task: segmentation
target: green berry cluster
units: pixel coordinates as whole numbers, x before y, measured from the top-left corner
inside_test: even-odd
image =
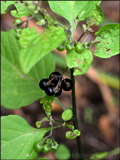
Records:
[[[47,139],[42,143],[43,142],[39,143],[41,142],[37,142],[34,144],[34,148],[36,152],[41,152],[41,151],[46,154],[47,153],[51,152],[50,151],[50,150],[55,151],[57,150],[59,145],[58,144],[53,138],[49,138]]]
[[[21,34],[22,29],[21,28],[22,20],[20,19],[16,19],[14,22],[14,26],[16,26],[15,30],[16,32],[16,39],[19,39]]]
[[[58,51],[62,51],[66,49],[68,52],[74,49],[77,53],[80,53],[86,48],[84,43],[84,45],[81,44],[83,43],[77,42],[74,44],[69,41],[71,40],[67,40],[65,43],[65,41],[60,44],[57,48]]]

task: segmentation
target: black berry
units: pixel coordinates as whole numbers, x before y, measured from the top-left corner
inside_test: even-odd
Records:
[[[53,87],[51,86],[47,86],[45,90],[45,93],[50,96],[54,95]]]
[[[57,96],[61,95],[62,91],[62,88],[58,89],[57,90],[55,93],[55,97],[59,97]]]
[[[48,79],[42,79],[39,83],[39,87],[43,90],[45,90],[48,85],[47,82],[50,80]]]
[[[62,77],[61,74],[59,72],[52,72],[49,77],[50,80],[53,79],[51,82],[55,86],[58,84],[59,78],[61,81]],[[53,79],[54,78],[54,79]]]
[[[61,84],[61,88],[66,91],[70,91],[72,88],[73,87],[73,83],[70,79],[66,78],[67,79],[62,80]]]

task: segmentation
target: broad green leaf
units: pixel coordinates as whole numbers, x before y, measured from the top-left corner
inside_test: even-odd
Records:
[[[33,29],[28,28],[23,30],[21,35],[20,42],[20,43],[22,46],[23,47],[20,52],[20,61],[22,69],[24,73],[28,73],[33,66],[49,52],[58,47],[61,42],[62,41],[64,40],[66,36],[64,32],[63,28],[59,27],[57,28],[53,26],[51,27],[49,27],[49,29],[42,32],[44,33],[40,34],[36,31],[35,33],[35,29],[31,28]]]
[[[16,1],[18,2],[14,4],[16,8],[16,10],[12,10],[11,13],[12,16],[17,18],[22,17],[28,16],[33,14],[31,14],[32,9],[31,11],[26,7],[25,7],[24,3],[21,3],[20,1]]]
[[[3,116],[1,119],[1,159],[32,159],[37,157],[38,154],[39,153],[34,150],[34,145],[36,141],[42,141],[44,134],[50,130],[50,128],[35,129],[28,124],[26,120],[21,117],[17,115],[10,115],[8,116]]]
[[[65,18],[69,21],[71,26],[78,15],[79,21],[86,19],[85,18],[90,16],[92,12],[93,8],[94,10],[96,6],[94,5],[97,4],[99,5],[101,2],[102,1],[49,1],[49,4],[52,11]]]
[[[90,26],[95,25],[93,24],[98,25],[103,21],[104,15],[101,9],[97,4],[96,6],[96,10],[95,8],[92,12],[92,16],[91,14],[90,20],[87,21],[87,24]]]
[[[7,2],[1,1],[1,14],[5,14],[7,12],[5,12],[8,7],[9,6],[15,3],[17,1],[5,1]]]
[[[79,21],[81,21],[88,17],[92,14],[92,12],[96,7],[96,5],[100,5],[101,1],[76,1],[76,5],[79,9],[78,15]]]
[[[99,42],[95,44],[96,49],[94,53],[97,56],[101,58],[110,58],[112,56],[119,54],[119,44],[120,34],[119,36],[120,31],[119,26],[120,28],[119,24],[110,24],[106,25],[100,28],[100,30],[94,34],[97,36],[95,40],[95,41]]]
[[[66,57],[66,61],[69,68],[71,68],[75,67],[74,75],[76,76],[77,75],[81,75],[87,72],[90,66],[93,59],[92,53],[87,49],[84,50],[80,53],[78,53],[73,50],[69,52],[67,52]]]
[[[70,152],[68,148],[63,144],[60,144],[59,147],[55,153],[55,157],[59,160],[68,160],[70,157]],[[62,154],[61,155],[61,153],[62,153]]]
[[[21,69],[19,61],[19,52],[21,48],[19,43],[20,42],[16,40],[15,35],[15,31],[13,30],[8,31],[10,32],[1,32],[1,103],[4,107],[14,109],[19,108],[23,106],[25,106],[42,97],[45,95],[44,91],[39,88],[38,84],[41,79],[49,77],[50,73],[54,71],[55,67],[55,63],[52,54],[48,53],[46,56],[36,63],[36,64],[31,70],[28,74],[24,74]]]

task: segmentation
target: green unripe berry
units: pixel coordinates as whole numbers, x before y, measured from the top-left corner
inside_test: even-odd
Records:
[[[81,45],[81,43],[79,41],[75,46],[75,50],[77,53],[81,53],[84,49]]]
[[[50,150],[50,146],[47,145],[49,144],[45,144],[43,147],[43,148],[42,152],[45,153],[49,153],[51,149]]]
[[[36,152],[44,151],[43,150],[44,146],[39,144],[38,142],[34,144],[34,148]]]
[[[21,27],[16,27],[15,29],[16,33],[21,33],[22,30]]]
[[[56,151],[57,150],[59,146],[57,142],[53,142],[50,146],[51,150]]]
[[[22,25],[19,23],[22,23],[22,20],[20,19],[16,19],[14,22],[14,26],[19,26],[19,24]]]
[[[57,48],[58,51],[63,51],[65,48],[65,43],[63,41]]]
[[[21,33],[18,33],[15,35],[16,39],[18,39],[19,40]]]
[[[74,44],[72,43],[69,42],[71,41],[67,41],[65,45],[65,47],[67,51],[71,51],[74,47]]]

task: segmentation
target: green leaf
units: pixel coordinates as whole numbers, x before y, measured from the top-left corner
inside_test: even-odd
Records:
[[[48,117],[49,116],[51,115],[52,105],[51,105],[54,100],[54,94],[53,96],[49,96],[47,95],[43,97],[40,101],[41,104],[43,104],[43,107]]]
[[[50,130],[50,128],[48,129],[36,129],[32,127],[21,117],[17,115],[10,115],[8,116],[3,116],[1,119],[1,159],[32,159],[37,157],[38,153],[38,152],[35,151],[33,147],[36,141],[42,141],[44,134]]]
[[[104,15],[100,7],[96,4],[96,9],[94,9],[90,18],[91,19],[87,21],[87,24],[90,26],[94,25],[92,24],[98,25],[103,21]]]
[[[66,138],[69,139],[74,139],[78,136],[80,135],[80,131],[76,129],[77,130],[71,131],[67,131],[66,134]]]
[[[65,18],[69,21],[71,25],[73,24],[73,20],[75,20],[78,15],[79,21],[82,20],[86,19],[85,18],[90,16],[92,12],[93,8],[94,10],[96,6],[94,5],[97,4],[99,5],[101,2],[102,1],[63,1],[65,2],[61,1],[49,1],[49,4],[52,11]]]
[[[65,122],[66,121],[71,119],[73,115],[72,110],[69,109],[65,110],[62,114],[62,118]]]
[[[49,29],[42,32],[44,33],[40,34],[36,31],[35,32],[35,28],[29,29],[31,28],[27,28],[23,30],[20,39],[20,44],[22,45],[23,49],[21,49],[20,54],[20,61],[22,69],[24,73],[28,73],[33,66],[42,58],[49,52],[58,47],[61,42],[62,41],[64,40],[66,36],[64,32],[64,29],[60,27],[57,28],[53,26],[51,27],[49,27]]]
[[[10,32],[1,32],[1,103],[4,107],[14,109],[19,108],[23,106],[25,106],[42,97],[45,95],[44,91],[39,88],[38,84],[41,79],[49,77],[50,73],[54,71],[55,67],[55,63],[52,54],[48,54],[37,63],[31,70],[28,74],[24,74],[21,69],[19,61],[19,52],[21,47],[20,46],[19,41],[16,40],[15,35],[15,31],[13,30],[8,31]]]
[[[40,127],[42,123],[42,122],[47,121],[49,121],[48,117],[44,117],[41,121],[37,121],[36,123],[36,127],[39,128],[40,128]]]
[[[5,12],[8,7],[9,6],[15,3],[17,1],[5,1],[7,2],[1,1],[1,14],[5,14],[7,12]]]
[[[59,160],[64,160],[62,159],[67,160],[70,158],[70,152],[68,148],[63,144],[60,144],[59,147],[55,153],[55,157]],[[61,155],[61,153],[62,153],[62,154]]]
[[[30,11],[28,8],[25,7],[24,3],[23,3],[16,1],[18,2],[14,4],[16,8],[16,10],[12,10],[11,13],[12,16],[17,18],[22,17],[23,17],[27,16],[32,15],[31,12],[31,11],[34,11],[32,10]]]
[[[119,32],[120,34],[119,24],[110,24],[106,25],[100,28],[100,30],[94,34],[97,36],[95,40],[96,41],[97,41],[99,42],[95,44],[96,49],[94,53],[97,57],[104,58],[110,58],[112,56],[119,54],[119,38],[120,40]]]
[[[81,75],[87,72],[90,66],[93,59],[92,53],[87,49],[85,49],[80,53],[78,53],[73,50],[68,52],[67,51],[66,57],[66,61],[69,68],[71,68],[75,67],[74,75],[76,76],[77,75]]]
[[[72,125],[65,124],[68,126],[66,127],[68,127],[72,130],[74,130],[74,126]]]
[[[79,11],[78,15],[79,21],[83,21],[83,20],[91,15],[93,10],[96,8],[96,5],[100,5],[101,1],[76,1],[76,5],[79,9]]]

